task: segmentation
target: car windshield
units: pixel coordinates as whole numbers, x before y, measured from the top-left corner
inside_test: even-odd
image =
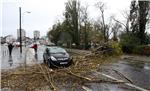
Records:
[[[58,47],[50,47],[48,48],[50,53],[66,53],[65,49]]]

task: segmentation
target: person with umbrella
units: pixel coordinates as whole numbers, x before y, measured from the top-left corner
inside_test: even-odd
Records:
[[[14,45],[12,43],[8,43],[9,56],[11,56]]]

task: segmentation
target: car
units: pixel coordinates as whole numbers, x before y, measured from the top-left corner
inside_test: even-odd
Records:
[[[73,59],[66,50],[60,47],[54,46],[46,46],[46,47],[43,54],[43,59],[44,63],[48,65],[48,67],[51,67],[49,68],[53,67],[57,67],[57,68],[61,66],[67,66],[71,65],[71,64],[73,60]]]

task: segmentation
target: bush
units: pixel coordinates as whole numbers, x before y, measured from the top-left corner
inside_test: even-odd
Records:
[[[120,55],[124,52],[122,52],[120,44],[118,42],[112,41],[113,42],[109,42],[109,46],[114,49],[114,54],[116,55]]]
[[[123,33],[120,38],[120,44],[123,52],[126,53],[133,53],[133,49],[138,45],[140,45],[140,41],[136,36],[136,35],[131,33],[131,32],[127,33]]]
[[[134,54],[138,54],[142,55],[142,54],[144,50],[144,46],[142,45],[138,46],[137,46],[133,48],[133,52]]]
[[[144,49],[144,54],[146,55],[150,55],[150,46],[145,46]]]
[[[135,54],[146,55],[150,55],[150,46],[144,45],[139,45],[141,46],[136,46],[133,50],[134,55]]]
[[[121,48],[124,53],[129,53],[129,54],[133,53],[133,48],[136,46],[132,45],[122,45],[122,47]]]

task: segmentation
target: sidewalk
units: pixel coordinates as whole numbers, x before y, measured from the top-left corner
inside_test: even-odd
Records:
[[[23,47],[22,54],[20,54],[20,48],[14,47],[12,53],[12,57],[9,57],[9,55],[8,48],[6,46],[2,46],[1,51],[2,55],[1,56],[1,69],[10,69],[15,68],[22,65],[26,63],[27,64],[32,64],[33,62],[33,60],[35,60],[34,54],[34,50],[30,48],[27,48]]]

